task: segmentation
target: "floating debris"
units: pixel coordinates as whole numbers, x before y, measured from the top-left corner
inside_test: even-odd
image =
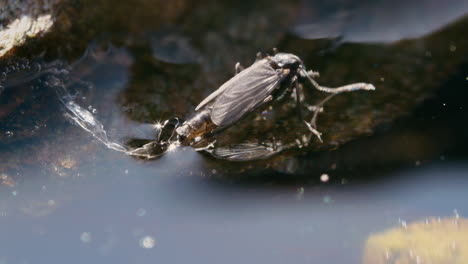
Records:
[[[326,195],[322,198],[323,203],[328,204],[333,202],[332,198],[330,197],[332,196]]]
[[[9,187],[13,187],[17,184],[16,183],[13,178],[8,175],[4,173],[0,174],[0,181],[1,185],[7,186]]]
[[[449,48],[449,49],[451,52],[455,52],[457,48],[456,47],[454,44],[451,44]]]
[[[149,236],[144,236],[146,237],[141,238],[139,242],[140,247],[147,249],[150,249],[154,247],[155,243],[155,239],[153,237]]]
[[[326,183],[324,182],[328,182],[330,178],[328,174],[322,174],[320,177],[320,181]]]
[[[305,191],[304,187],[299,187],[298,189],[297,187],[297,191],[296,198],[298,200],[302,200],[304,196]]]
[[[146,215],[146,210],[143,208],[139,208],[136,213],[136,215],[141,217],[145,215]]]
[[[60,160],[59,162],[61,166],[67,169],[71,169],[77,166],[77,161],[71,157],[70,156],[66,156],[66,157]]]
[[[92,242],[92,236],[90,232],[83,232],[80,236],[80,240],[84,243],[88,243]]]

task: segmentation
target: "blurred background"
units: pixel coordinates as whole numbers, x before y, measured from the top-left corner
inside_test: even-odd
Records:
[[[468,2],[459,0],[373,1],[343,0],[321,1],[309,0],[285,1],[139,0],[135,1],[39,0],[9,1],[0,2],[0,238],[0,263],[132,263],[143,262],[188,263],[468,263],[468,191],[468,102]],[[243,162],[219,160],[188,147],[180,147],[152,160],[132,157],[108,148],[96,137],[75,123],[61,100],[57,87],[64,87],[75,103],[95,120],[95,129],[112,143],[125,145],[129,142],[155,140],[154,124],[173,117],[190,118],[197,104],[233,75],[235,62],[248,66],[253,63],[257,52],[271,53],[275,47],[281,51],[298,55],[308,68],[320,72],[319,84],[333,87],[355,82],[373,83],[378,90],[339,95],[328,103],[317,120],[324,142],[301,143],[308,130],[297,120],[294,101],[288,98],[252,114],[217,136],[219,147],[248,142],[278,140],[296,146],[266,160]],[[312,105],[326,96],[304,83],[305,100]]]

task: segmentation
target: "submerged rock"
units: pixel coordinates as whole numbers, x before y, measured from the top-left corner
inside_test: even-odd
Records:
[[[381,233],[371,235],[367,241],[364,252],[363,264],[417,264],[421,263],[442,264],[463,264],[468,263],[468,219],[458,218],[448,218],[444,219],[429,219],[425,221],[417,222]]]
[[[43,53],[48,61],[61,60],[71,65],[91,46],[103,47],[116,46],[128,52],[129,61],[124,66],[126,74],[99,75],[93,80],[97,85],[88,95],[99,97],[106,93],[101,83],[126,76],[119,83],[122,87],[115,99],[123,116],[135,122],[150,124],[175,117],[189,118],[199,102],[233,76],[236,61],[248,66],[253,62],[257,51],[269,52],[275,45],[282,52],[294,53],[302,59],[307,67],[320,72],[319,84],[333,87],[356,82],[373,83],[378,90],[371,92],[361,92],[339,95],[326,104],[318,119],[318,128],[323,134],[323,144],[313,139],[308,143],[309,131],[297,117],[294,100],[288,97],[263,109],[259,109],[217,136],[217,154],[229,148],[244,151],[246,146],[279,144],[285,154],[278,155],[256,164],[256,168],[273,168],[299,174],[311,160],[296,160],[298,154],[333,149],[353,139],[371,134],[377,126],[408,114],[420,103],[433,95],[466,61],[468,43],[462,34],[468,22],[467,17],[424,36],[388,44],[345,44],[337,46],[326,40],[308,40],[289,35],[289,31],[301,9],[300,1],[279,2],[259,1],[252,3],[206,1],[201,5],[192,4],[185,0],[173,1],[125,1],[118,5],[109,0],[91,1],[83,0],[74,5],[64,5],[50,33],[31,44],[14,50],[20,55],[30,58]],[[0,119],[12,118],[14,126],[7,131],[17,133],[30,130],[16,129],[17,120],[36,120],[41,111],[26,111],[23,118],[17,119],[13,112],[31,104],[47,108],[46,102],[30,101],[27,87],[23,85],[13,92],[0,74],[0,83],[6,88],[0,100],[12,102],[11,107],[0,107]],[[326,95],[314,90],[306,81],[303,86],[305,98],[304,114],[309,121],[313,113],[309,110]],[[103,100],[96,100],[92,107],[104,109],[109,107]],[[93,64],[82,68],[85,75],[96,71]],[[5,132],[1,139],[12,143],[12,134]],[[105,126],[107,130],[124,131],[120,128]],[[10,74],[5,76],[8,80],[19,80]],[[19,139],[31,138],[35,135],[24,134]],[[100,116],[102,123],[106,123],[105,117]],[[246,167],[242,165],[237,168],[242,171]],[[226,165],[218,162],[214,167]],[[11,100],[13,94],[18,100]],[[117,63],[105,67],[115,67]]]

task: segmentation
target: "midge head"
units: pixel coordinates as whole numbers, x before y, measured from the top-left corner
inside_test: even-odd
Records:
[[[273,56],[270,57],[271,61],[273,61],[279,68],[283,68],[290,69],[294,72],[298,73],[301,77],[307,77],[308,75],[304,64],[301,59],[297,56],[293,54],[289,53],[278,53]]]
[[[299,67],[304,67],[302,60],[297,56],[293,54],[289,53],[277,53],[277,54],[273,56],[270,58],[278,67],[283,68],[289,68],[296,69]]]

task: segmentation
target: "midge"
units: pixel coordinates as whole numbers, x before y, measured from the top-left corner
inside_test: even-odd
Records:
[[[238,62],[235,67],[236,75],[202,101],[196,108],[196,114],[176,129],[177,134],[183,143],[190,144],[193,140],[206,134],[220,130],[230,126],[257,108],[268,102],[281,99],[289,92],[295,91],[296,104],[299,117],[313,134],[321,141],[320,135],[315,126],[315,116],[310,124],[302,118],[298,85],[299,77],[307,78],[317,90],[333,94],[363,90],[376,90],[372,84],[364,83],[356,83],[334,88],[322,87],[313,79],[319,76],[319,72],[307,71],[304,64],[298,56],[288,53],[279,53],[274,49],[275,55],[262,58],[258,53],[256,62],[244,70]],[[328,97],[318,105],[322,105],[331,97]]]

